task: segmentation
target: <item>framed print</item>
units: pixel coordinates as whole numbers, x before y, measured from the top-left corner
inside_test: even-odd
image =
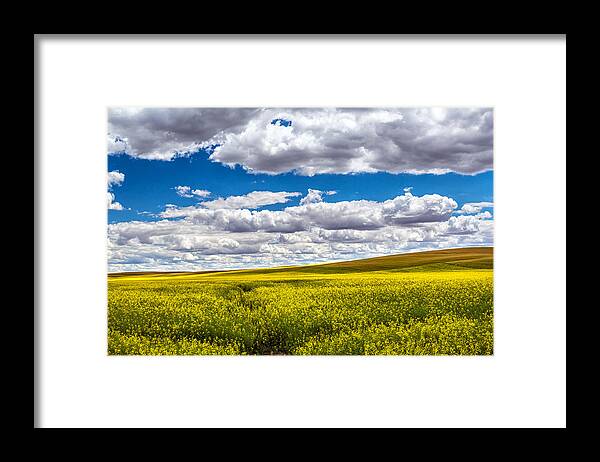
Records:
[[[34,428],[338,428],[566,428],[566,36],[322,36],[37,36],[34,41],[35,186]]]

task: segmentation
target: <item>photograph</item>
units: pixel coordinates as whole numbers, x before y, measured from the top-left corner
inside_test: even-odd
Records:
[[[292,355],[419,355],[494,356],[494,107],[166,107],[108,106],[107,111],[107,355]]]

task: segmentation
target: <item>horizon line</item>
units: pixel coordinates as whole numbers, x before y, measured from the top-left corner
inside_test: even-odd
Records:
[[[150,270],[107,272],[107,276],[114,275],[149,273],[160,274],[187,273],[192,274],[239,271],[262,270],[288,268],[298,268],[312,266],[316,266],[357,261],[363,260],[416,253],[423,253],[444,251],[449,250],[494,248],[494,245],[486,245],[482,246],[473,246],[451,247],[440,249],[419,250],[413,251],[411,250],[404,252],[392,254],[381,255],[373,257],[359,258],[347,260],[334,261],[296,265],[285,265],[265,267],[238,268],[226,269],[211,269],[194,271],[192,270],[174,270],[170,271]]]

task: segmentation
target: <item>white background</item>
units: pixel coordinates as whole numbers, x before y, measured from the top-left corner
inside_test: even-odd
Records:
[[[39,112],[38,192],[39,270],[39,399],[37,426],[48,427],[491,427],[560,427],[566,425],[566,40],[560,37],[552,39],[432,39],[398,38],[279,40],[194,38],[162,39],[68,39],[38,36]],[[106,106],[493,106],[495,110],[495,353],[493,357],[112,357],[106,356]]]

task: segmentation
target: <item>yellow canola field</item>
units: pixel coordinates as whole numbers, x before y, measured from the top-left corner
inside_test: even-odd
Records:
[[[343,274],[323,274],[290,270],[278,273],[236,272],[193,274],[141,275],[108,277],[108,354],[113,355],[429,355],[493,355],[493,271],[489,269],[473,269],[442,271],[373,271]]]

